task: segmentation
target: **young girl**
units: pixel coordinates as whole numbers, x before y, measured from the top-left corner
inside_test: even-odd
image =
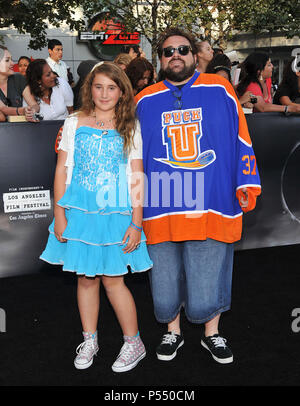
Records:
[[[132,272],[146,271],[153,266],[148,255],[142,225],[142,217],[143,187],[142,176],[134,176],[143,172],[140,129],[135,119],[135,108],[132,89],[129,80],[121,68],[110,62],[97,64],[85,80],[82,90],[82,107],[79,112],[66,119],[58,152],[58,158],[54,183],[54,220],[49,228],[50,234],[46,248],[40,258],[52,264],[63,264],[63,270],[76,272],[78,277],[77,300],[82,324],[84,341],[78,347],[74,364],[77,369],[84,369],[89,367],[98,351],[97,328],[99,309],[99,285],[101,279],[110,302],[115,312],[124,336],[124,344],[112,368],[115,372],[129,371],[147,354],[138,332],[137,317],[134,300],[123,280],[123,275],[127,273],[129,265]],[[135,184],[131,183],[129,192],[127,185],[127,177],[136,178]]]

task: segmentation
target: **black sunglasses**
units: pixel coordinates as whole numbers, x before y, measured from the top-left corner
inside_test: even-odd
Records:
[[[187,55],[191,50],[191,47],[188,45],[182,45],[176,48],[174,47],[169,47],[163,48],[163,55],[168,58],[172,56],[173,56],[174,52],[177,51],[178,51],[179,54],[183,56]]]

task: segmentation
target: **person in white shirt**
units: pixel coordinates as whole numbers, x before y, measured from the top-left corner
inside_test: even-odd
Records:
[[[60,77],[67,81],[68,83],[68,68],[66,64],[62,59],[63,53],[63,48],[62,44],[59,40],[55,39],[52,39],[48,41],[48,48],[49,56],[46,60],[51,69]]]
[[[26,74],[29,89],[31,93],[35,98],[40,108],[39,114],[41,115],[44,120],[64,120],[67,116],[73,112],[73,92],[69,84],[62,77],[57,77],[48,64],[45,59],[37,59],[30,63],[27,69]],[[25,113],[27,121],[36,121],[30,108],[26,108]]]

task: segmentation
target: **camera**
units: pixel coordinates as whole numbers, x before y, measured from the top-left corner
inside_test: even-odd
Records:
[[[33,115],[33,119],[37,121],[42,121],[44,117],[43,115],[38,113],[34,113]]]
[[[257,97],[255,95],[251,95],[250,98],[250,102],[253,104],[257,103]]]

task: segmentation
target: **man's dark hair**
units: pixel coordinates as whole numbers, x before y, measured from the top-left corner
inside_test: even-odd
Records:
[[[55,46],[62,46],[62,44],[59,40],[55,39],[52,39],[48,41],[48,49],[49,49],[53,50]]]
[[[161,58],[163,51],[163,44],[169,37],[174,36],[181,36],[187,39],[190,43],[192,51],[192,55],[197,53],[197,49],[196,45],[197,41],[193,34],[182,29],[178,28],[170,28],[160,34],[157,45],[157,53],[159,58]]]

